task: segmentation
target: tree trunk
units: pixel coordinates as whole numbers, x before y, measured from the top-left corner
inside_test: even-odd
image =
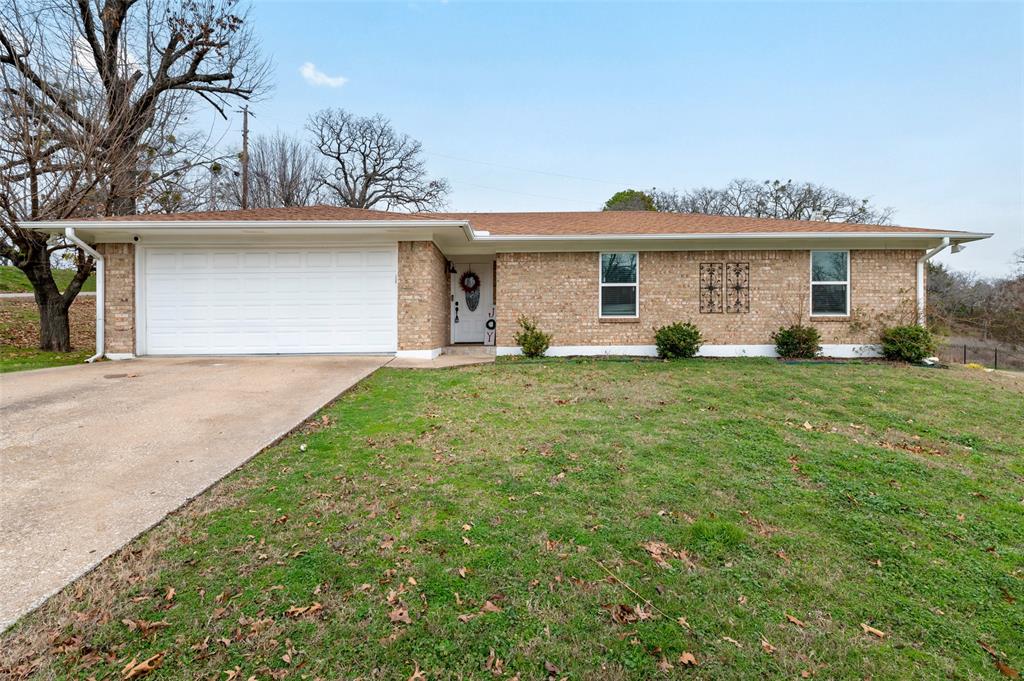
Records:
[[[46,235],[21,230],[22,241],[20,245],[24,259],[16,260],[15,264],[25,275],[32,285],[40,320],[39,349],[48,351],[67,352],[71,350],[69,310],[75,298],[94,267],[92,259],[81,255],[76,259],[77,270],[63,294],[58,288],[53,278]]]
[[[62,295],[45,300],[40,300],[41,296],[37,294],[37,300],[40,317],[40,349],[49,351],[66,352],[71,350],[69,318],[69,309],[65,304]]]

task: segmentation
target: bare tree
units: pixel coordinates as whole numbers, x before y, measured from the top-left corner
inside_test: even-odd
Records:
[[[198,98],[223,114],[232,98],[249,98],[264,90],[268,71],[242,13],[236,13],[236,0],[213,0],[209,2],[161,0],[0,0],[0,231],[0,253],[25,272],[33,286],[41,318],[40,348],[51,350],[70,350],[67,310],[95,265],[83,252],[72,257],[78,272],[62,294],[53,281],[49,263],[54,252],[74,247],[62,241],[47,243],[45,236],[18,226],[27,221],[86,215],[132,214],[138,210],[138,201],[157,185],[181,174],[170,161],[177,157],[187,168],[194,164],[195,153],[182,153],[200,138],[175,136]]]
[[[304,140],[278,132],[271,136],[257,135],[249,151],[249,206],[254,208],[300,206],[315,205],[324,201],[323,179],[327,171],[326,166]],[[227,196],[229,203],[235,207],[241,207],[241,175],[238,162],[228,164],[227,182],[228,186]]]
[[[723,188],[703,187],[682,192],[651,189],[650,193],[658,210],[663,211],[765,218],[875,224],[888,224],[894,211],[890,208],[877,208],[866,198],[860,199],[828,187],[807,182],[798,183],[776,180],[759,183],[748,179],[735,179]]]
[[[430,179],[426,171],[420,142],[394,130],[389,121],[381,116],[359,117],[340,109],[327,109],[312,115],[307,123],[307,129],[312,134],[314,147],[327,159],[329,166],[322,180],[332,199],[345,206],[364,208],[378,207],[423,210],[443,207],[450,188],[446,179]]]
[[[953,270],[941,263],[930,262],[927,275],[928,289],[929,319],[940,327],[987,341],[993,339],[1010,343],[1024,343],[1024,272],[1000,278],[982,278],[973,273]]]

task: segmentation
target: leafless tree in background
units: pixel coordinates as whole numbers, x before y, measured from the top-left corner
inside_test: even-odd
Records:
[[[888,224],[894,211],[890,208],[878,208],[871,205],[869,199],[860,199],[831,188],[807,182],[799,183],[778,180],[759,182],[747,179],[735,179],[723,188],[703,187],[682,192],[652,189],[650,194],[658,211],[750,217],[873,224]]]
[[[223,115],[232,99],[253,97],[265,89],[268,69],[242,13],[236,13],[236,0],[213,0],[209,2],[161,0],[0,0],[0,228],[3,234],[0,253],[21,269],[32,283],[41,318],[41,349],[66,351],[71,348],[67,311],[95,264],[80,251],[72,257],[78,272],[63,294],[54,283],[49,264],[54,252],[73,247],[61,241],[48,243],[43,235],[19,228],[19,223],[84,215],[133,214],[142,198],[160,195],[159,185],[185,176],[172,160],[178,158],[187,170],[202,160],[202,138],[182,132],[191,108],[201,99]]]
[[[953,271],[942,264],[933,262],[928,264],[928,292],[929,322],[941,331],[977,338],[983,341],[995,340],[1015,344],[1024,344],[1024,269],[1019,269],[1014,275],[991,279],[982,278],[973,273]]]
[[[324,188],[323,179],[328,171],[325,164],[306,141],[278,132],[271,136],[257,136],[249,149],[249,207],[255,208],[301,206],[315,205],[324,201]],[[241,206],[241,181],[238,163],[228,164],[226,183],[228,187],[227,198],[230,206],[236,208]]]
[[[447,180],[428,178],[420,142],[394,130],[389,121],[381,116],[359,117],[340,109],[327,109],[312,115],[307,123],[307,129],[312,135],[314,147],[328,160],[323,182],[332,201],[349,207],[418,210],[442,208],[450,189]]]

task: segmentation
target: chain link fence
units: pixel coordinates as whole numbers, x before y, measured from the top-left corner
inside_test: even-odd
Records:
[[[940,348],[938,356],[942,362],[949,364],[976,364],[995,369],[1024,371],[1024,353],[1004,346],[984,345],[979,342],[975,344],[969,343],[947,343]]]

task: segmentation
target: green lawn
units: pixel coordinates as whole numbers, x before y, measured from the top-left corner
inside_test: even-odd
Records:
[[[221,483],[57,596],[0,639],[0,675],[33,674],[39,678],[123,678],[137,664],[159,665],[146,679],[438,679],[649,678],[994,679],[1024,664],[1024,383],[1016,376],[866,364],[791,364],[754,360],[658,362],[551,360],[438,371],[382,370]]]
[[[42,351],[38,349],[0,345],[0,373],[67,365],[80,363],[95,353],[88,350],[76,350],[67,353]]]
[[[13,266],[0,266],[0,292],[32,292],[32,285],[22,271]],[[62,292],[74,276],[74,269],[53,269],[54,281]],[[82,291],[95,291],[95,276],[93,273],[82,286]]]

